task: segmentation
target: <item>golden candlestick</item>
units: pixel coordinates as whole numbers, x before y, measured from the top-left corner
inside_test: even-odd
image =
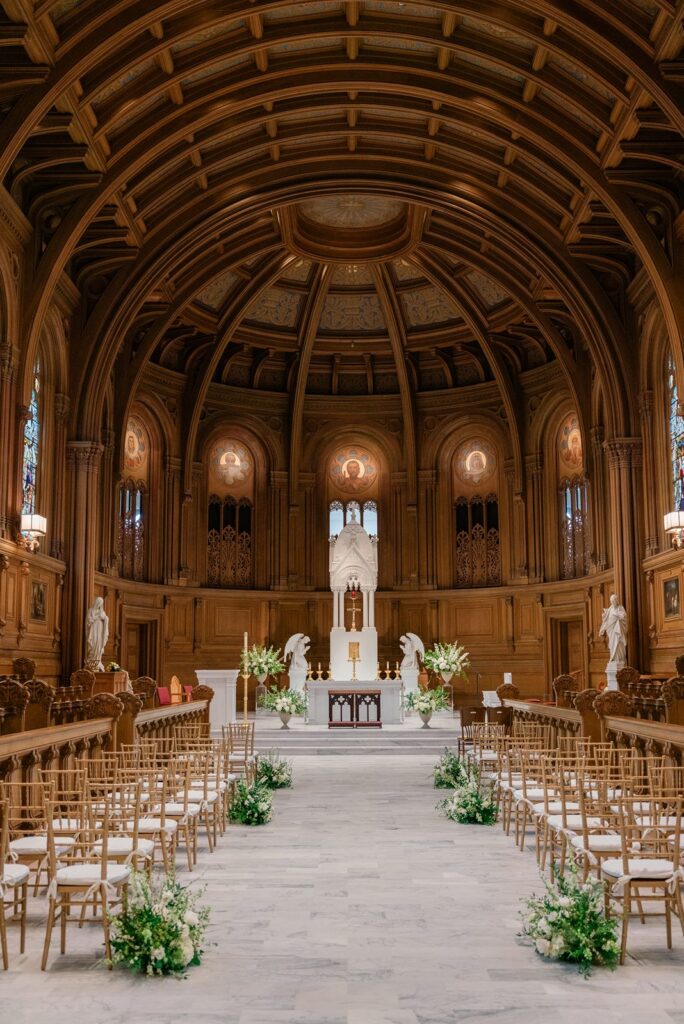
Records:
[[[242,674],[243,682],[243,719],[246,724],[248,720],[248,688],[249,674],[247,665],[248,645],[248,633],[245,631],[243,635],[243,670]]]
[[[357,681],[356,670],[356,664],[360,659],[360,642],[349,642],[348,647],[348,652],[349,654],[348,661],[352,663],[352,681]]]

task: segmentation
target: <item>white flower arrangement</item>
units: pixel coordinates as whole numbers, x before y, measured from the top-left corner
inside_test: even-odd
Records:
[[[469,654],[462,646],[455,642],[451,643],[441,643],[437,642],[432,649],[426,651],[423,660],[426,667],[437,673],[448,672],[464,677],[470,665]]]
[[[444,789],[455,789],[467,782],[469,775],[469,766],[446,746],[440,758],[433,770],[433,779],[435,788]]]
[[[405,707],[416,711],[419,713],[428,714],[435,711],[447,709],[449,705],[448,699],[445,690],[441,687],[434,688],[436,689],[412,691],[405,695],[404,702]]]
[[[272,790],[292,787],[293,769],[292,763],[279,757],[276,751],[269,751],[267,755],[259,758],[257,766],[257,781]]]
[[[241,673],[256,676],[267,675],[276,675],[285,671],[285,665],[280,659],[280,649],[276,650],[271,646],[267,648],[263,645],[255,644],[241,654],[240,667]]]
[[[522,934],[531,940],[537,953],[544,958],[564,961],[576,964],[580,972],[586,976],[591,973],[592,967],[598,965],[615,969],[619,961],[620,944],[617,938],[618,918],[606,918],[604,907],[604,888],[602,883],[595,880],[579,881],[576,866],[571,865],[568,875],[556,878],[555,882],[545,882],[546,892],[542,898],[533,897],[527,901],[522,917],[523,921]]]
[[[263,783],[258,782],[250,786],[242,779],[237,784],[229,812],[230,821],[248,825],[262,825],[271,820],[273,811],[272,799],[270,791]]]
[[[111,918],[111,932],[112,963],[123,965],[136,972],[150,976],[155,975],[182,974],[188,966],[200,964],[204,935],[209,919],[209,908],[196,906],[200,893],[192,893],[188,888],[168,879],[160,885],[153,886],[145,873],[133,871],[131,875],[126,903],[121,913]]]
[[[452,796],[441,802],[438,806],[447,818],[461,824],[472,824],[493,825],[497,817],[497,806],[490,792],[482,792],[478,775],[474,771],[467,780],[456,788]]]
[[[288,714],[301,715],[305,713],[307,706],[307,697],[302,691],[294,690],[279,690],[276,686],[272,686],[269,692],[260,697],[259,702],[259,706],[278,713],[282,712]]]

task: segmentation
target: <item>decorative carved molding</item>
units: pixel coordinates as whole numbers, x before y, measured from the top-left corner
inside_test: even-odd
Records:
[[[611,690],[605,690],[594,700],[594,708],[599,717],[617,716],[618,717],[634,717],[634,704],[631,698],[626,694],[619,691]]]
[[[599,691],[593,688],[589,688],[575,694],[573,698],[573,704],[576,710],[582,714],[587,711],[593,709],[595,700],[599,695]]]
[[[124,710],[124,704],[118,695],[106,693],[99,693],[90,698],[87,702],[86,709],[86,719],[92,719],[102,717],[109,717],[116,721],[120,718]]]

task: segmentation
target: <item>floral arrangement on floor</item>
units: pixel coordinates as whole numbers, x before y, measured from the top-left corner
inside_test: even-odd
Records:
[[[407,709],[411,709],[424,714],[449,708],[449,700],[443,687],[436,687],[435,689],[427,690],[414,690],[405,695],[404,700],[404,704]]]
[[[126,903],[120,914],[111,917],[110,939],[112,952],[111,963],[124,965],[133,971],[149,975],[181,974],[190,966],[199,964],[202,956],[204,935],[209,919],[209,908],[196,905],[201,893],[194,893],[187,887],[167,878],[162,884],[152,885],[146,873],[132,871]]]
[[[522,934],[533,942],[538,954],[545,958],[575,963],[583,976],[588,976],[594,966],[604,966],[615,970],[620,958],[620,944],[617,938],[618,918],[606,918],[604,908],[604,886],[596,880],[580,881],[574,864],[565,876],[557,877],[554,882],[545,882],[546,892],[542,898],[533,897],[526,902],[526,909],[522,912],[523,924]]]
[[[269,692],[260,697],[259,702],[259,706],[268,710],[289,714],[300,715],[305,713],[307,706],[307,696],[303,691],[295,690],[279,690],[277,686],[272,686]]]
[[[470,666],[469,655],[464,648],[457,643],[441,643],[437,642],[432,649],[426,651],[423,658],[425,667],[432,671],[439,673],[447,672],[465,677],[467,668]]]
[[[271,646],[267,648],[263,645],[254,644],[252,647],[242,652],[240,662],[240,673],[258,676],[276,675],[285,671],[286,666],[280,659],[280,649],[276,650]]]
[[[446,746],[440,758],[433,771],[434,788],[449,789],[455,789],[466,783],[469,777],[469,766],[459,759],[457,755]]]
[[[470,824],[493,825],[497,819],[498,811],[497,805],[490,790],[481,789],[479,774],[474,770],[465,782],[457,787],[452,795],[441,802],[438,806],[447,818],[462,824]]]
[[[269,751],[267,755],[259,758],[257,769],[257,782],[262,784],[271,790],[292,787],[293,767],[291,762],[281,759],[275,751]]]
[[[242,779],[237,783],[229,811],[229,817],[230,821],[242,824],[255,826],[264,824],[271,821],[273,810],[271,791],[264,783],[257,782],[250,786]]]

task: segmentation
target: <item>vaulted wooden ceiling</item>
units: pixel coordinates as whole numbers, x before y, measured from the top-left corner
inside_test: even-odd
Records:
[[[520,418],[514,382],[517,371],[558,359],[582,416],[588,409],[588,359],[602,384],[609,430],[627,435],[634,415],[635,350],[628,337],[624,294],[640,271],[656,291],[675,352],[683,351],[684,301],[673,254],[680,213],[682,177],[682,0],[528,0],[409,3],[362,0],[305,3],[177,0],[1,0],[0,161],[4,183],[35,227],[34,270],[29,285],[24,337],[34,347],[60,274],[68,272],[82,293],[82,330],[73,351],[73,434],[94,437],[101,421],[103,392],[115,374],[117,416],[121,423],[150,360],[188,373],[187,434],[191,444],[211,381],[292,392],[294,432],[306,393],[399,393],[409,416],[413,392],[491,379],[499,383],[508,419]]]

